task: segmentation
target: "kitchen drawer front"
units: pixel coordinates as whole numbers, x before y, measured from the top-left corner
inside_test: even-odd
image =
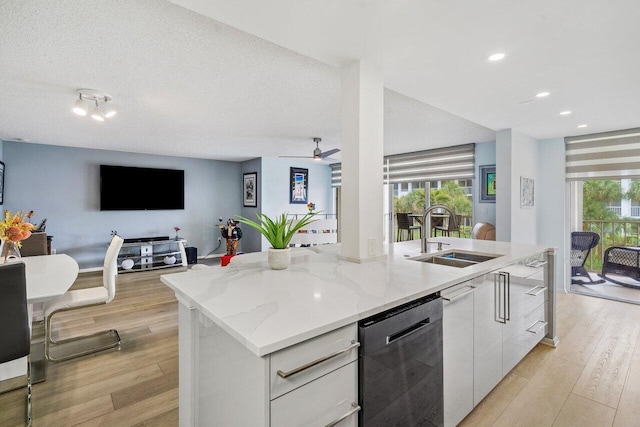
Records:
[[[545,304],[542,304],[525,318],[525,353],[527,353],[537,345],[544,337],[547,331],[545,309]]]
[[[546,265],[546,252],[542,252],[526,258],[501,270],[502,271],[506,271],[510,273],[512,279],[517,278],[540,280],[544,280],[544,268]]]
[[[277,352],[272,354],[270,360],[270,396],[272,400],[292,390],[353,361],[357,360],[358,356],[357,337],[357,324],[352,324]],[[342,352],[315,365],[295,373],[291,373],[299,368],[318,360],[324,359],[341,351]],[[292,374],[284,378],[278,375],[279,371],[284,374]]]
[[[524,301],[524,312],[525,316],[531,313],[541,305],[547,300],[547,295],[548,289],[544,286],[544,282],[540,282],[536,283],[531,283],[531,287],[525,290]]]
[[[270,411],[271,427],[325,426],[342,419],[335,427],[358,427],[358,415],[357,362],[352,362],[299,388],[270,402]]]

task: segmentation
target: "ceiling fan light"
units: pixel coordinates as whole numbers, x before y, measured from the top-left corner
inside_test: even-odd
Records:
[[[105,114],[102,109],[98,104],[96,101],[96,106],[92,113],[91,117],[97,121],[102,122],[104,122],[105,118]]]
[[[86,102],[81,98],[76,101],[72,110],[74,113],[80,116],[86,116],[87,114],[88,108]]]

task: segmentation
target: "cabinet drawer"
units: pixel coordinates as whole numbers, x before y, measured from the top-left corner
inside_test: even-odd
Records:
[[[357,340],[357,324],[352,324],[277,352],[272,354],[270,360],[270,397],[274,399],[294,389],[357,359],[358,355],[358,348],[355,344]],[[312,363],[327,358],[327,359],[305,369],[298,369]],[[347,350],[332,357],[327,357],[346,349]],[[287,377],[280,376],[278,371]]]
[[[512,280],[517,278],[539,280],[544,280],[544,269],[546,265],[546,252],[541,252],[541,253],[528,257],[501,270],[502,271],[506,271],[510,273]]]
[[[533,312],[526,316],[525,321],[525,353],[528,353],[532,349],[543,339],[546,334],[547,328],[545,309],[545,305],[542,304],[533,311]]]
[[[543,305],[547,297],[547,288],[544,286],[544,282],[537,282],[531,283],[531,288],[525,289],[524,300],[524,312],[525,316],[531,313],[541,305]]]
[[[342,427],[357,427],[358,421],[357,362],[353,362],[315,380],[283,396],[271,401],[270,408],[271,427],[325,426],[331,423],[343,419],[338,425]]]

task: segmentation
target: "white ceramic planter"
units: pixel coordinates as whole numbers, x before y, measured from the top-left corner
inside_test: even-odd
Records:
[[[268,248],[268,261],[271,268],[275,270],[280,270],[288,268],[291,260],[291,248],[281,249]]]

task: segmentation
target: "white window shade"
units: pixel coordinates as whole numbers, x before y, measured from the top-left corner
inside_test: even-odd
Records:
[[[474,154],[475,144],[462,145],[444,148],[389,156],[385,156],[383,166],[385,183],[422,182],[429,181],[471,179],[475,179],[475,159]],[[341,164],[333,164],[332,169],[332,186],[337,187],[341,185]]]
[[[570,181],[575,180],[604,179],[615,179],[636,177],[640,176],[640,128],[565,138],[566,152],[566,179]]]

